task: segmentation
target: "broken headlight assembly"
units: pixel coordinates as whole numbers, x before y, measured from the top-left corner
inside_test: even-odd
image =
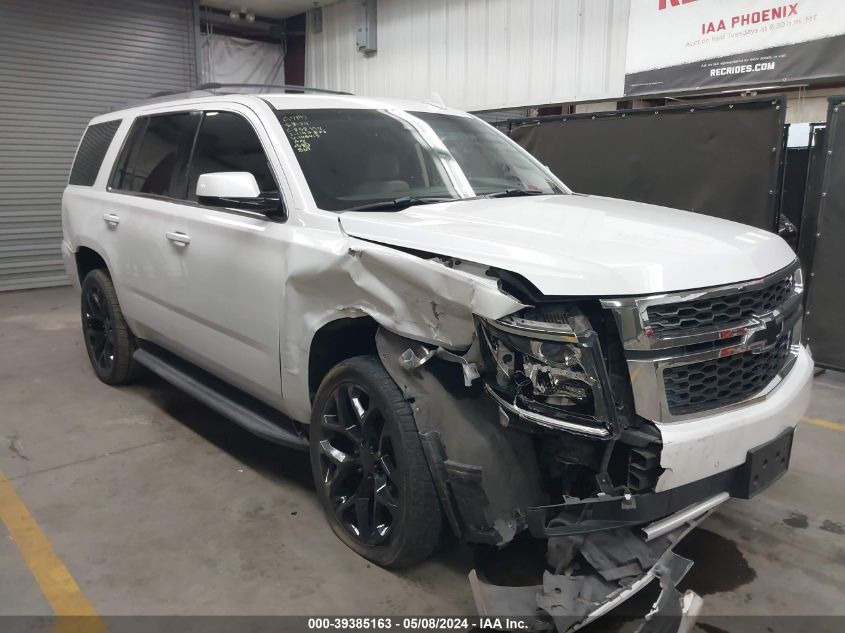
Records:
[[[548,428],[564,430],[593,437],[610,439],[617,435],[616,415],[598,335],[591,328],[588,320],[575,304],[529,309],[499,320],[485,320],[480,323],[481,337],[485,343],[487,372],[485,387],[509,420],[511,416]]]

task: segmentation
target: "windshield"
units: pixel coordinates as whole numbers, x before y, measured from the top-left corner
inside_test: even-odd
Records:
[[[435,113],[356,109],[306,109],[278,111],[277,116],[298,160],[318,208],[335,211],[350,210],[400,200],[410,203],[423,203],[488,195],[543,194],[564,193],[559,184],[531,157],[488,124],[474,118]]]

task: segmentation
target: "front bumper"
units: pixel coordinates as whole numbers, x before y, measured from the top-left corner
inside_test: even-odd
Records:
[[[776,387],[765,398],[712,415],[705,415],[681,422],[655,423],[662,437],[661,466],[665,470],[657,481],[656,491],[660,492],[702,480],[745,464],[748,451],[772,440],[797,425],[809,405],[813,372],[813,362],[808,349],[802,346],[792,369]]]
[[[614,496],[602,495],[589,499],[569,499],[561,504],[529,508],[527,512],[528,527],[532,536],[538,538],[566,537],[606,530],[641,527],[649,540],[665,531],[659,527],[668,522],[670,527],[698,517],[731,497],[748,499],[761,492],[780,478],[788,468],[792,447],[793,429],[789,428],[779,436],[747,451],[743,465],[667,491]]]
[[[527,521],[532,537],[548,539],[547,561],[556,572],[545,571],[542,585],[531,587],[505,587],[491,585],[473,571],[469,577],[478,611],[483,615],[502,609],[530,620],[527,628],[538,631],[553,628],[559,633],[570,633],[601,617],[658,578],[661,585],[661,595],[637,633],[689,630],[694,617],[689,610],[700,607],[701,599],[691,593],[682,596],[675,587],[693,564],[673,553],[674,545],[730,496],[748,498],[760,492],[786,472],[790,458],[794,429],[807,407],[810,396],[813,364],[808,350],[802,347],[791,371],[766,397],[746,406],[684,422],[658,424],[663,440],[661,464],[666,469],[654,493],[615,496],[601,495],[590,500],[568,499],[562,505],[528,508]],[[576,552],[566,565],[554,565],[556,552]]]

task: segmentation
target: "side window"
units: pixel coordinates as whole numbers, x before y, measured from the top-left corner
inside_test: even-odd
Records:
[[[138,119],[134,124],[123,150],[112,180],[112,188],[126,191],[153,194],[182,199],[186,197],[187,160],[195,137],[197,126],[201,118],[199,112],[158,115]]]
[[[135,120],[125,140],[109,185],[112,189],[121,190],[125,190],[129,181],[131,160],[136,153],[145,129],[149,119],[144,117]]]
[[[120,124],[120,119],[89,126],[84,135],[79,147],[70,173],[69,184],[74,185],[92,186],[95,181],[101,167],[103,159]]]
[[[253,128],[245,118],[237,114],[228,112],[206,112],[199,129],[189,170],[188,187],[188,198],[196,201],[196,187],[199,176],[204,173],[242,171],[253,173],[262,194],[278,194],[278,186],[273,176],[264,150]]]

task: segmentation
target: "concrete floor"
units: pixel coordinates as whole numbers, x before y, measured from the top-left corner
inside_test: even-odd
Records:
[[[109,388],[98,381],[90,369],[80,335],[77,295],[69,288],[0,294],[0,466],[98,614],[363,614],[474,614],[467,576],[476,554],[467,546],[453,545],[428,562],[409,571],[389,572],[365,562],[336,539],[322,517],[310,480],[307,456],[260,441],[154,377],[127,388]],[[697,562],[685,584],[705,596],[704,614],[845,615],[845,458],[845,432],[802,422],[797,435],[790,472],[771,489],[752,501],[729,501],[679,549]],[[0,614],[51,614],[51,610],[12,539],[0,537]],[[809,417],[845,423],[845,378],[831,372],[817,379]]]

